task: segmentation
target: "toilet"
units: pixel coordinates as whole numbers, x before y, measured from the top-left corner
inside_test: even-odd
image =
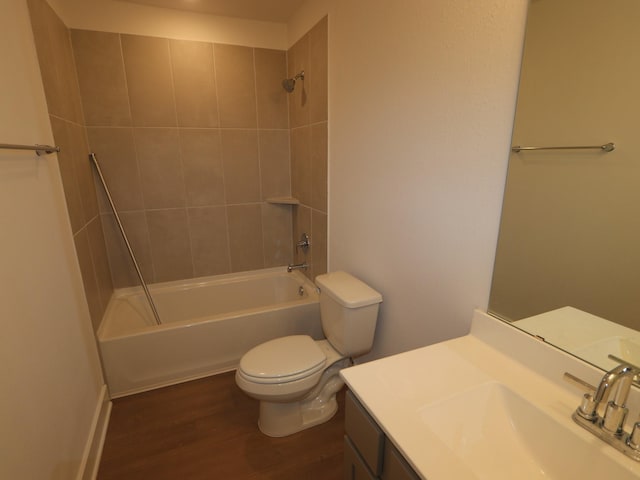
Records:
[[[352,358],[365,354],[372,348],[379,305],[382,301],[381,294],[346,272],[339,271],[317,276],[316,283],[320,290],[320,309],[322,326],[326,339],[316,340],[306,335],[295,335],[275,339],[254,347],[241,358],[235,377],[237,385],[248,395],[260,401],[258,426],[263,433],[272,437],[286,436],[328,421],[337,411],[336,393],[343,387],[344,383],[339,376],[340,370],[352,364]]]

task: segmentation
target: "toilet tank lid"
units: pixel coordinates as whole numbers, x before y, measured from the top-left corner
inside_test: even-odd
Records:
[[[378,292],[360,280],[350,274],[343,271],[337,271],[317,276],[315,280],[321,291],[329,296],[342,305],[348,308],[356,308],[370,305],[382,302],[382,295]]]

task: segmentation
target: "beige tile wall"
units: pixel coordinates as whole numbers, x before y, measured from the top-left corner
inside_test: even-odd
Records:
[[[265,203],[266,198],[291,195],[289,111],[287,94],[280,85],[287,74],[287,54],[283,51],[89,31],[73,30],[71,34],[91,149],[97,155],[135,252],[140,258],[142,272],[149,283],[284,265],[292,262],[292,207]],[[103,198],[100,203],[113,282],[116,287],[138,284],[135,273]]]
[[[327,180],[327,20],[321,21],[287,52],[256,48],[81,30],[68,30],[44,0],[28,0],[55,139],[62,149],[59,160],[69,215],[94,328],[98,326],[114,288],[139,283],[101,188],[96,189],[87,153],[96,152],[143,273],[149,283],[284,265],[305,260],[312,265],[307,273],[311,278],[326,271]],[[288,95],[281,86],[281,80],[304,69],[307,77]],[[311,235],[313,246],[306,255],[291,248],[303,231]],[[267,203],[266,198],[293,195],[302,201],[297,207]]]
[[[33,31],[54,139],[61,150],[57,156],[73,235],[84,287],[93,326],[97,329],[113,291],[113,286],[109,267],[91,167],[88,158],[89,151],[84,118],[69,31],[45,0],[28,0]],[[94,97],[94,102],[111,105],[111,98]],[[111,79],[112,84],[117,84],[116,79]]]
[[[305,75],[304,81],[297,81],[294,92],[289,96],[289,115],[291,127],[291,176],[293,196],[299,199],[301,204],[294,207],[293,224],[293,241],[298,242],[303,232],[310,236],[311,246],[307,252],[300,249],[295,251],[294,256],[296,263],[306,262],[311,266],[306,275],[312,278],[327,271],[327,144],[328,127],[327,98],[328,21],[326,16],[288,50],[288,76],[292,77],[304,69]]]

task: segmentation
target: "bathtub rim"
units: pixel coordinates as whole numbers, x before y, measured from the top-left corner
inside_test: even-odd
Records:
[[[143,327],[135,327],[126,333],[106,336],[105,332],[107,320],[115,307],[115,300],[132,295],[142,295],[142,286],[126,287],[115,289],[110,299],[95,336],[100,343],[123,338],[144,335],[161,330],[167,330],[181,328],[188,328],[196,324],[214,322],[224,319],[231,319],[262,312],[278,310],[287,307],[301,306],[319,302],[319,291],[314,282],[299,271],[287,272],[286,267],[273,267],[263,269],[192,278],[165,282],[160,282],[147,285],[153,297],[154,292],[187,290],[196,286],[201,286],[234,283],[239,283],[248,279],[266,277],[284,274],[288,276],[292,276],[306,287],[307,297],[285,302],[280,302],[268,305],[212,315],[208,315],[172,322],[164,323],[160,325],[150,324]]]

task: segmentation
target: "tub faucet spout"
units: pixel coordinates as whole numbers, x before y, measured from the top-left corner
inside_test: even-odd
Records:
[[[299,269],[306,270],[308,269],[308,265],[305,261],[304,263],[298,264],[289,264],[287,267],[287,272],[291,272],[294,270]]]

